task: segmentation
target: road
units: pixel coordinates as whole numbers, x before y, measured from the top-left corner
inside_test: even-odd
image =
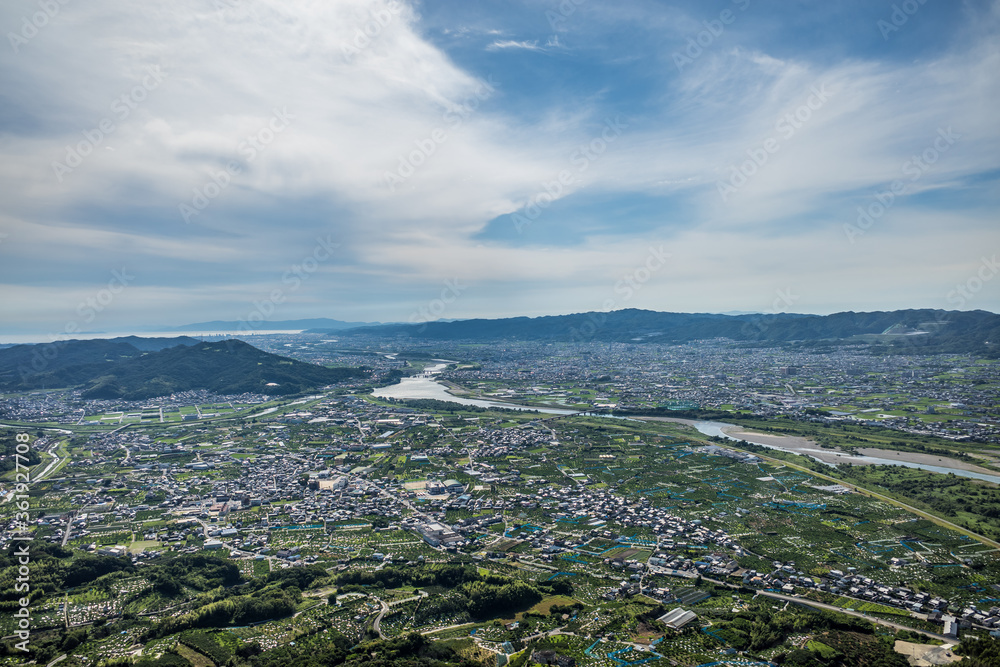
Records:
[[[396,495],[379,486],[377,488],[380,495],[393,500],[403,505],[411,511],[414,515],[426,522],[434,520],[425,513],[417,508],[405,497],[400,495]],[[369,482],[362,477],[349,473],[345,473],[345,477],[353,480],[356,482]],[[442,553],[447,553],[446,547],[440,545],[436,547],[428,543],[429,546]]]
[[[573,477],[568,473],[560,466],[557,466],[557,469],[566,477],[571,481],[577,484],[578,487],[585,485],[585,482],[579,479]]]
[[[780,459],[772,458],[754,451],[756,456],[774,463],[782,464],[809,474],[841,485],[852,489],[857,492],[886,502],[933,522],[961,533],[995,549],[1000,549],[1000,543],[951,522],[947,520],[919,509],[911,505],[844,480],[821,473],[806,467],[802,466]]]
[[[850,615],[898,630],[907,630],[920,633],[928,637],[948,643],[958,643],[958,640],[938,634],[882,619],[859,612],[851,611],[835,606],[798,597],[766,591],[758,591],[758,594],[764,596],[799,604],[802,604],[816,608]]]
[[[382,619],[389,610],[389,606],[384,600],[378,599],[381,606],[381,610],[374,620],[373,628],[380,638],[385,639],[385,635],[382,633],[380,625]]]
[[[55,453],[62,442],[58,440],[47,446],[46,453],[53,457],[52,459],[47,465],[44,470],[37,474],[32,476],[32,481],[35,482],[45,479],[50,474],[58,467],[63,460]]]
[[[885,620],[858,612],[800,597],[762,590],[757,590],[755,594],[788,602],[805,605],[819,609],[840,613],[864,619],[872,622],[899,630],[907,630],[919,633],[931,638],[951,643],[958,643],[958,640],[934,633],[909,626]],[[723,581],[703,576],[703,580],[735,590],[742,587]]]
[[[304,613],[318,607],[323,606],[328,604],[328,599],[324,598],[312,606],[307,608],[300,611],[295,612],[292,617],[295,618]]]
[[[60,546],[66,547],[69,539],[72,528],[72,523],[77,514],[77,510],[71,510],[67,516],[67,523],[63,538]]]
[[[210,537],[209,533],[210,527],[209,523],[199,518],[194,518],[194,520],[198,522],[203,528],[203,534],[206,539]]]

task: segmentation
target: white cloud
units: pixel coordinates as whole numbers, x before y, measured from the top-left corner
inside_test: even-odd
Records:
[[[193,0],[160,7],[93,0],[65,5],[54,20],[0,66],[8,87],[0,154],[0,195],[5,203],[0,263],[9,319],[44,317],[31,300],[58,302],[68,283],[97,284],[124,261],[148,271],[145,289],[158,290],[164,319],[188,319],[177,305],[187,293],[190,308],[218,309],[212,288],[230,299],[253,299],[286,265],[304,256],[317,234],[333,234],[345,244],[343,260],[328,266],[296,297],[318,309],[323,291],[365,295],[342,305],[359,313],[373,301],[457,274],[479,282],[482,295],[527,280],[525,309],[593,308],[588,290],[606,290],[648,241],[668,240],[684,260],[662,290],[651,285],[636,302],[648,307],[673,308],[764,309],[755,295],[783,287],[781,277],[816,270],[815,259],[835,243],[838,261],[859,263],[853,275],[873,277],[865,261],[919,281],[931,276],[892,248],[949,247],[949,265],[961,264],[963,253],[986,244],[991,214],[971,209],[950,217],[946,244],[931,212],[915,204],[915,193],[950,192],[975,174],[997,168],[1000,134],[993,107],[1000,94],[995,19],[982,18],[960,46],[918,63],[854,59],[826,64],[719,44],[678,75],[666,45],[645,80],[653,100],[624,117],[629,126],[565,191],[675,195],[690,200],[692,210],[639,242],[623,220],[620,235],[591,240],[572,248],[482,246],[468,240],[492,218],[515,211],[565,168],[576,150],[601,136],[603,119],[629,106],[616,99],[612,81],[565,94],[524,124],[505,103],[520,82],[495,71],[487,86],[423,35],[420,16],[408,5],[372,0],[234,3],[224,10]],[[901,175],[904,161],[933,143],[937,129],[951,127],[962,137],[900,199],[860,248],[844,243],[841,227],[855,216],[852,198],[872,196]],[[772,136],[781,147],[726,203],[715,185]],[[185,225],[177,209],[234,160],[243,168],[201,214]],[[115,130],[60,183],[51,167],[107,117]],[[585,48],[566,20],[564,31],[545,42],[508,39],[491,27],[489,51]],[[613,19],[667,30],[677,13],[634,2]],[[830,97],[788,138],[775,124],[807,102],[813,86],[826,85]],[[295,118],[248,162],[241,143],[267,129],[277,108]],[[166,76],[120,119],[113,104],[133,92],[154,65]],[[471,299],[460,316],[518,312],[522,302]],[[838,265],[832,264],[816,288],[816,306],[850,301],[832,292]],[[16,25],[38,5],[22,0],[0,7],[0,25]],[[571,20],[583,24],[612,11],[585,5]],[[915,222],[905,237],[884,235],[905,218]],[[746,256],[781,258],[775,270],[747,260]],[[385,174],[413,168],[390,189]],[[670,28],[674,37],[687,35],[685,24]],[[625,49],[607,57],[630,58]]]
[[[534,50],[539,51],[543,50],[538,44],[537,40],[531,41],[500,40],[496,40],[486,47],[490,51],[513,49]]]

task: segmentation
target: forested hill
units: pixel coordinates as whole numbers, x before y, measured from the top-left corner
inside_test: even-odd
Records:
[[[105,374],[95,378],[84,386],[83,397],[88,398],[121,398],[139,400],[194,389],[202,389],[221,394],[235,394],[247,392],[275,395],[283,395],[301,392],[365,375],[365,370],[356,368],[329,368],[267,353],[237,339],[218,342],[203,342],[193,346],[171,348],[118,363]]]
[[[198,340],[185,336],[170,338],[142,338],[131,336],[111,339],[79,340],[62,340],[49,343],[17,345],[0,350],[0,390],[13,391],[77,386],[105,372],[111,364],[138,357],[147,352],[163,350],[171,347],[196,345]]]
[[[784,313],[735,315],[672,313],[633,309],[530,318],[524,317],[387,325],[338,331],[338,335],[372,335],[437,340],[514,340],[660,342],[681,342],[719,338],[751,342],[831,341],[865,337],[865,341],[894,349],[930,352],[969,352],[994,356],[996,347],[1000,342],[1000,316],[986,311],[949,311],[928,309],[868,312],[844,312],[828,315],[808,315]],[[318,328],[312,333],[327,333]]]
[[[202,389],[221,394],[256,393],[274,395],[292,394],[363,376],[368,371],[358,368],[329,368],[267,353],[241,341],[203,342],[183,338],[174,346],[161,346],[142,338],[140,344],[153,351],[140,350],[125,339],[111,340],[69,341],[39,345],[22,345],[0,350],[0,389],[14,391],[41,388],[81,388],[85,398],[140,400],[188,390]]]

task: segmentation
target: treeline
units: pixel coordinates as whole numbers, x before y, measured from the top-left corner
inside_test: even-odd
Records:
[[[260,591],[254,591],[247,595],[233,596],[204,605],[191,612],[179,616],[166,618],[154,624],[149,633],[148,639],[155,639],[193,628],[221,627],[231,625],[239,626],[266,620],[288,616],[294,612],[302,598],[300,589],[294,588],[285,589],[273,587]]]
[[[341,592],[364,592],[365,588],[375,587],[392,589],[407,586],[424,588],[436,586],[451,589],[467,582],[480,580],[478,569],[471,565],[443,564],[429,564],[419,568],[388,566],[376,571],[351,570],[338,575],[335,580]]]
[[[540,601],[544,595],[537,585],[496,575],[489,575],[482,581],[470,582],[462,585],[458,590],[468,598],[467,607],[469,614],[476,618],[501,615],[531,606]]]
[[[528,607],[551,595],[571,595],[573,591],[572,585],[568,580],[562,579],[549,582],[528,582],[494,573],[480,574],[477,567],[457,565],[430,565],[420,569],[389,567],[370,572],[355,571],[342,573],[336,580],[342,591],[361,591],[369,587],[396,588],[406,585],[422,588],[434,586],[451,589],[460,594],[462,598],[441,598],[427,604],[439,612],[467,612],[473,619],[497,616]]]
[[[238,566],[231,562],[218,556],[204,553],[183,554],[173,559],[161,560],[144,569],[143,573],[153,586],[154,590],[168,597],[179,595],[187,588],[197,591],[206,591],[220,587],[234,586],[242,581]]]
[[[18,461],[22,466],[34,466],[41,462],[41,458],[38,452],[31,447],[27,453],[21,455],[20,459],[15,458],[17,441],[13,434],[0,435],[0,474],[14,470],[17,466]]]
[[[835,630],[873,634],[873,628],[870,622],[853,617],[830,614],[817,611],[775,612],[768,606],[756,604],[749,609],[738,612],[718,612],[717,615],[723,617],[712,628],[715,633],[723,637],[730,646],[739,650],[761,651],[781,644],[788,635],[807,632],[814,633],[825,630]]]
[[[158,638],[186,630],[211,627],[238,626],[287,616],[293,613],[302,599],[301,591],[318,585],[322,580],[329,579],[326,571],[319,565],[297,568],[290,568],[270,573],[266,578],[253,580],[227,589],[222,587],[211,590],[201,598],[205,603],[184,615],[162,619],[154,624],[149,633],[149,638]],[[219,563],[206,562],[207,572],[215,572],[215,576],[193,573],[197,577],[202,577],[207,581],[217,581],[222,577],[227,581],[241,582],[240,575],[235,565],[217,557],[200,554],[192,554],[208,559],[215,559],[234,569],[219,567]]]
[[[74,551],[55,544],[34,540],[31,544],[31,566],[30,591],[16,590],[19,563],[16,551],[22,543],[15,542],[0,553],[0,611],[11,610],[19,607],[18,599],[27,595],[34,601],[45,595],[91,582],[107,574],[120,571],[132,572],[135,568],[129,558],[103,557],[86,554],[74,557]]]
[[[817,611],[800,610],[775,612],[767,605],[754,603],[749,609],[738,612],[713,611],[712,635],[736,650],[755,653],[768,650],[782,644],[792,635],[809,634],[816,638],[823,646],[801,648],[774,655],[772,661],[785,667],[831,667],[843,665],[878,667],[905,667],[908,663],[903,657],[893,651],[892,644],[881,640],[871,623],[863,619]]]
[[[969,637],[963,639],[961,645],[956,648],[955,652],[966,657],[967,661],[963,660],[962,664],[971,667],[994,667],[1000,664],[1000,643],[993,638],[984,639]]]
[[[207,635],[196,633],[181,635],[179,642],[211,658],[218,666],[232,667],[335,667],[341,665],[372,667],[485,667],[461,656],[445,642],[432,642],[419,633],[413,633],[397,638],[385,640],[373,638],[355,645],[334,628],[324,628],[323,631],[298,636],[295,641],[262,652],[260,646],[254,642],[243,645],[233,652],[220,646]],[[171,667],[189,664],[169,648],[160,659],[142,658],[134,663],[124,658],[120,663],[106,662],[107,666]]]
[[[457,654],[455,650],[443,642],[433,642],[417,632],[390,640],[372,639],[352,647],[351,642],[332,629],[328,632],[320,633],[296,641],[296,646],[285,645],[265,652],[251,659],[247,664],[253,667],[333,667],[341,665],[372,667],[484,667]]]
[[[201,632],[189,632],[181,635],[178,639],[179,642],[208,657],[217,665],[224,665],[233,657],[233,653],[229,649],[222,646],[205,633]]]

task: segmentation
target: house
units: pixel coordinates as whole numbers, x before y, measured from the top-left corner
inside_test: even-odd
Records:
[[[944,616],[943,619],[944,625],[942,634],[947,637],[954,639],[958,639],[958,626],[957,619],[953,616]]]

